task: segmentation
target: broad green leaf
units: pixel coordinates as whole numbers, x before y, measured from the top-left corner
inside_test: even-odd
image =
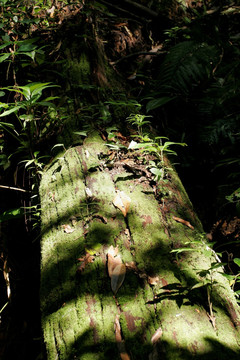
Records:
[[[51,96],[49,97],[48,97],[42,101],[48,101],[46,102],[50,101],[61,98],[58,96]]]
[[[191,290],[206,286],[207,285],[210,283],[210,280],[205,280],[205,281],[197,283],[193,286],[192,285]]]
[[[23,107],[21,106],[16,106],[11,109],[4,111],[1,115],[0,113],[0,117],[8,116],[10,114],[17,111],[21,108]]]
[[[16,52],[16,55],[25,55],[29,57],[33,60],[35,59],[36,51],[34,50],[30,52],[18,52],[20,51]]]
[[[45,83],[32,83],[28,85],[31,90],[32,96],[36,95],[40,93],[45,89],[51,87],[57,87],[57,85],[51,85],[51,83],[49,82]]]
[[[216,262],[215,263],[211,263],[211,266],[209,270],[212,270],[226,265],[226,263],[222,263]]]
[[[175,253],[173,252],[179,253],[187,251],[191,251],[200,252],[200,250],[192,248],[178,248],[180,249],[175,249],[170,251],[171,253]]]
[[[233,260],[235,264],[237,264],[240,268],[240,258],[234,258]]]
[[[6,53],[1,55],[0,56],[0,63],[4,61],[10,57],[11,55],[11,53]]]
[[[39,103],[38,101],[36,105],[46,106],[47,107],[51,107],[55,109],[56,109],[56,105],[54,103],[46,101],[40,101]]]
[[[5,90],[6,90],[14,92],[20,93],[24,95],[22,91],[17,88],[9,87],[4,87],[0,89]]]
[[[19,118],[24,121],[32,121],[34,117],[33,114],[23,114],[25,115],[21,115]]]
[[[9,106],[9,104],[0,102],[0,108],[8,108]]]
[[[60,143],[61,144],[57,144],[53,146],[51,150],[52,150],[57,147],[63,147],[64,149],[64,144]]]
[[[15,129],[15,126],[11,123],[0,122],[0,126],[4,127],[5,126]]]
[[[35,41],[27,41],[26,39],[25,43],[24,43],[18,48],[18,52],[30,52],[34,50],[39,46],[35,44],[32,43],[36,41],[36,39],[30,39]]]
[[[2,35],[2,40],[5,42],[9,42],[10,40],[10,36],[6,34],[3,36]],[[5,4],[7,1],[4,0]],[[0,1],[3,2],[3,0]]]
[[[18,209],[14,209],[8,210],[4,212],[0,215],[0,223],[4,221],[5,221],[18,218],[23,216],[24,214],[23,208],[16,208]]]
[[[154,99],[149,101],[146,106],[146,111],[148,112],[155,109],[160,107],[175,99],[177,97],[165,97],[167,96],[157,99]]]
[[[221,275],[228,279],[230,281],[235,279],[235,276],[234,275],[224,274],[226,273],[221,273]]]
[[[143,143],[131,142],[131,146],[130,149],[137,149],[144,148],[148,148],[148,151],[151,147],[151,149],[155,149],[156,151],[156,149],[152,147],[153,143]]]
[[[0,50],[1,50],[8,46],[12,44],[12,41],[8,41],[6,42],[2,45],[0,46]]]
[[[168,142],[163,143],[165,144],[163,145],[167,147],[173,145],[188,146],[187,145],[186,143],[179,143],[167,141]]]
[[[151,173],[152,173],[157,176],[162,176],[163,170],[155,167],[154,167],[150,169]]]
[[[83,131],[76,131],[78,132],[74,132],[72,133],[78,135],[83,136],[87,136],[87,132]]]
[[[26,168],[30,165],[35,162],[35,159],[30,159],[32,160],[26,161],[25,167]],[[25,161],[21,161],[24,162],[25,162]]]
[[[45,83],[35,82],[34,83],[30,83],[24,86],[19,86],[18,88],[22,90],[23,95],[25,96],[26,100],[32,100],[33,97],[36,96],[40,97],[42,93],[43,90],[50,87],[58,87],[58,85],[51,85],[51,83],[49,82]],[[18,89],[14,89],[15,91],[19,91]]]

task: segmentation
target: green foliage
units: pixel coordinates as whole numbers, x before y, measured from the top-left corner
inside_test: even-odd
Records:
[[[33,61],[36,59],[37,54],[43,55],[44,53],[44,46],[39,47],[38,42],[39,38],[32,38],[23,40],[19,40],[11,41],[9,36],[2,36],[3,42],[4,43],[0,46],[0,50],[5,50],[1,52],[0,59],[0,63],[7,60],[12,61],[16,60],[16,58],[21,57],[24,55],[28,57]],[[26,66],[26,60],[21,59],[23,63],[23,66]]]
[[[238,302],[240,302],[239,295],[240,295],[240,291],[234,289],[235,285],[240,283],[240,258],[234,258],[233,261],[237,266],[239,268],[235,275],[229,273],[226,269],[230,269],[230,264],[224,263],[219,259],[223,257],[223,253],[219,252],[216,253],[213,249],[215,243],[211,242],[206,242],[204,239],[204,233],[199,235],[200,240],[193,241],[189,242],[186,242],[180,247],[170,252],[176,254],[178,261],[180,256],[186,252],[192,252],[201,253],[203,252],[205,256],[210,258],[215,257],[217,261],[212,261],[209,268],[205,269],[199,269],[197,273],[200,277],[199,281],[195,285],[191,287],[191,291],[200,287],[208,287],[212,288],[215,283],[212,279],[215,271],[219,271],[219,268],[223,269],[224,266],[226,271],[220,271],[221,275],[225,277],[228,281],[234,292],[236,298]]]
[[[143,136],[143,128],[146,124],[147,125],[151,124],[151,122],[147,120],[144,120],[148,117],[152,117],[140,114],[131,114],[127,119],[127,120],[130,124],[134,126],[136,125],[137,127],[138,132],[141,137]]]
[[[144,119],[151,116],[149,116],[138,114],[132,114],[126,119],[132,125],[137,127],[138,135],[133,135],[141,140],[139,143],[134,141],[131,142],[128,149],[134,150],[138,149],[145,154],[154,154],[156,158],[155,162],[154,160],[149,161],[149,168],[153,175],[155,175],[155,180],[157,181],[165,179],[166,171],[168,169],[165,165],[164,154],[173,155],[177,155],[177,153],[170,148],[174,145],[186,146],[186,143],[180,143],[165,141],[169,139],[162,136],[158,136],[154,138],[154,140],[151,139],[149,133],[143,132],[143,128],[147,125],[151,125],[150,121]]]
[[[199,43],[193,40],[189,41],[184,41],[172,47],[161,65],[157,77],[154,93],[146,98],[148,101],[146,108],[148,112],[155,109],[163,106],[179,97],[188,97],[195,89],[208,80],[218,59],[218,51],[216,47],[203,43]]]
[[[38,146],[48,133],[55,125],[57,119],[58,121],[56,107],[53,101],[58,97],[54,96],[49,96],[43,99],[42,98],[42,93],[45,89],[56,87],[48,82],[44,83],[37,82],[35,83],[30,83],[24,86],[1,88],[3,90],[15,93],[15,99],[19,94],[21,98],[12,103],[1,103],[0,108],[2,111],[0,115],[0,129],[2,128],[5,133],[10,135],[16,142],[16,147],[12,153],[4,154],[4,152],[12,150],[5,148],[4,141],[2,146],[1,165],[6,166],[13,156],[18,154],[18,165],[25,163],[25,168],[30,172],[34,182],[40,178],[41,173],[44,163],[42,159],[49,158],[49,155],[40,155],[40,151],[38,150]],[[56,119],[52,120],[49,118],[48,113],[52,108],[56,113]]]
[[[11,209],[6,211],[1,214],[0,215],[0,223],[5,221],[12,220],[18,218],[20,218],[24,216],[24,209],[22,208],[18,208],[16,209]]]
[[[146,111],[159,121],[158,126],[165,131],[163,134],[177,141],[185,140],[191,147],[191,155],[185,155],[181,162],[183,167],[191,168],[195,166],[193,153],[201,154],[202,164],[207,167],[203,172],[210,171],[209,177],[217,178],[216,185],[218,196],[216,208],[221,207],[229,193],[239,188],[239,121],[240,105],[239,101],[240,91],[240,60],[240,45],[238,33],[238,10],[226,3],[222,4],[219,9],[214,11],[206,4],[197,9],[189,8],[182,21],[165,31],[166,39],[163,46],[169,51],[164,58],[161,57],[154,71],[153,79],[150,84],[148,93],[145,93],[143,99],[146,105]]]

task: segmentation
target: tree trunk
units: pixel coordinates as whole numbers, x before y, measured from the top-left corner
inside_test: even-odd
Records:
[[[40,188],[42,212],[42,277],[41,288],[42,322],[48,359],[182,359],[239,359],[240,327],[240,311],[232,291],[222,274],[221,268],[211,265],[218,262],[214,253],[206,244],[201,225],[174,169],[168,163],[167,172],[167,181],[155,184],[144,163],[143,157],[130,150],[125,155],[117,154],[109,156],[107,146],[97,132],[91,132],[82,145],[70,149],[44,172]],[[123,200],[123,204],[118,205],[116,200]]]
[[[104,135],[92,129],[81,145],[71,147],[60,157],[55,159],[43,173],[40,189],[42,216],[41,304],[43,333],[49,360],[98,359],[164,360],[207,359],[239,359],[240,349],[240,309],[215,253],[208,247],[201,223],[195,213],[178,175],[166,158],[164,168],[165,178],[156,182],[148,167],[151,156],[127,148],[130,140],[115,132],[126,145],[126,149],[109,152]],[[93,27],[88,20],[84,25],[96,30],[91,39],[96,38],[95,48],[84,40],[80,45],[72,36],[65,54],[69,64],[62,72],[69,81],[65,89],[75,93],[77,111],[84,96],[98,101],[96,94],[91,94],[92,87],[85,87],[92,74],[96,85],[119,88],[104,58],[104,52],[97,38],[97,26]],[[118,43],[115,39],[115,52],[121,56],[124,49],[118,51]],[[68,126],[72,129],[78,125],[73,123]],[[94,59],[90,67],[88,58]],[[131,44],[136,40],[131,36]]]

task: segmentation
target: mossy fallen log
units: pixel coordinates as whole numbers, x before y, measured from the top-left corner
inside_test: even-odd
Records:
[[[41,305],[43,334],[49,360],[100,359],[239,359],[240,349],[240,310],[214,253],[206,244],[201,224],[175,171],[168,166],[168,181],[156,183],[147,168],[142,157],[130,151],[124,156],[108,154],[108,149],[98,133],[92,132],[82,145],[70,149],[44,171],[40,188],[42,215]],[[113,252],[112,258],[124,265],[125,278],[117,293],[113,294],[107,260],[110,248]],[[114,200],[117,195],[120,199],[120,207]]]

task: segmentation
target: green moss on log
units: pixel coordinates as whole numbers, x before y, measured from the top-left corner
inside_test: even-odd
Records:
[[[91,133],[82,146],[69,149],[64,155],[44,172],[40,188],[42,212],[42,227],[41,300],[43,332],[47,349],[48,359],[70,360],[75,359],[118,359],[123,348],[129,355],[131,359],[191,359],[195,356],[200,359],[237,359],[239,355],[239,342],[240,312],[232,291],[219,270],[211,272],[212,281],[209,301],[206,286],[191,290],[192,286],[202,281],[201,270],[208,270],[216,259],[203,240],[202,245],[194,244],[196,240],[202,239],[202,229],[183,187],[174,170],[170,174],[170,178],[167,184],[159,184],[162,195],[157,196],[149,181],[140,181],[138,176],[127,174],[123,166],[107,167],[107,148],[98,133]],[[127,268],[125,280],[114,297],[111,288],[111,283],[107,269],[107,251],[111,245],[116,248]],[[131,198],[130,207],[126,218],[113,203],[117,190],[122,191]],[[187,242],[192,244],[192,251],[184,252],[177,256],[170,251],[181,248]],[[173,216],[181,217],[190,222],[195,228],[190,228],[174,220]],[[116,335],[114,326],[118,315],[122,333]],[[162,334],[156,342],[151,339],[157,330]],[[211,319],[210,304],[212,304],[216,326]]]

